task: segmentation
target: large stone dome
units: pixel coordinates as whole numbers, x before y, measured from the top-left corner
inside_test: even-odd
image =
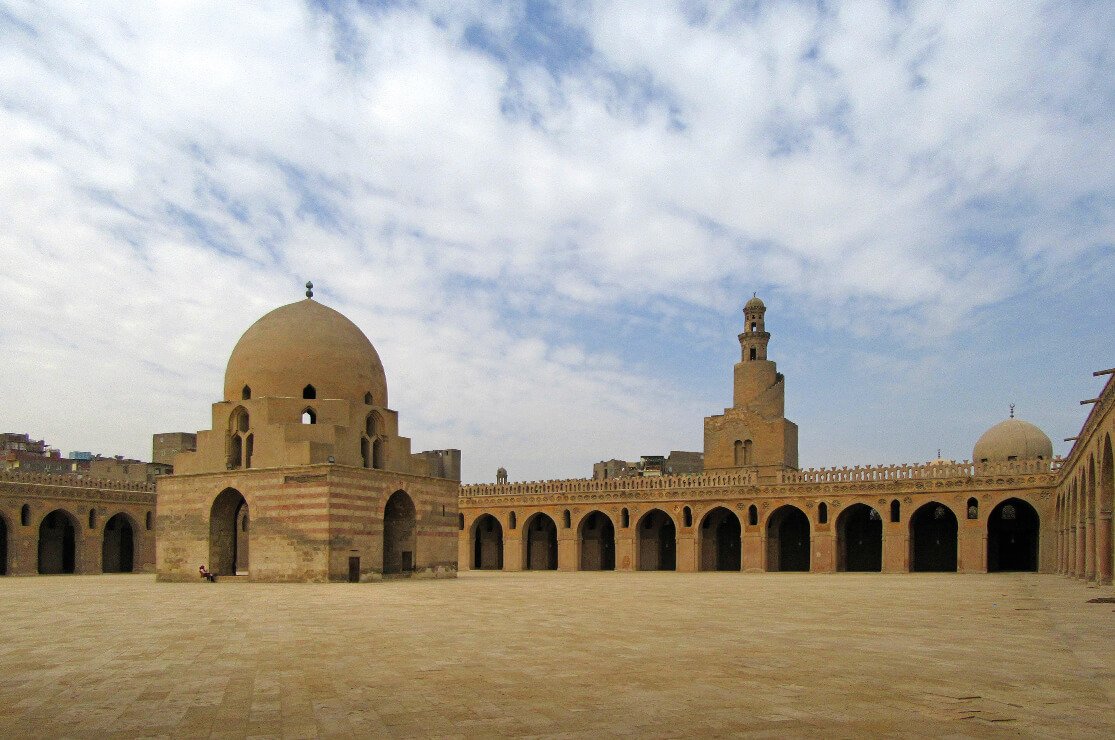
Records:
[[[1029,460],[1036,459],[1051,460],[1053,456],[1052,443],[1046,434],[1038,427],[1021,419],[1011,418],[992,427],[984,433],[976,443],[973,452],[973,459],[975,463],[990,462],[1001,462],[1011,460]]]
[[[308,298],[273,310],[254,323],[237,342],[227,365],[224,386],[225,401],[242,400],[245,387],[249,388],[251,397],[302,397],[307,386],[313,386],[315,398],[344,399],[361,402],[370,394],[373,406],[388,407],[386,378],[378,353],[360,328],[339,312]]]

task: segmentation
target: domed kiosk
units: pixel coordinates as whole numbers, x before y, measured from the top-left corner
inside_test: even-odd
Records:
[[[976,443],[973,452],[973,461],[977,464],[983,464],[1029,460],[1041,460],[1050,461],[1054,458],[1051,440],[1040,428],[1022,419],[1014,418],[1013,413],[1010,418],[993,426],[984,433]]]
[[[398,434],[398,414],[387,407],[387,382],[379,355],[365,334],[343,314],[316,301],[308,289],[306,299],[274,309],[255,322],[239,339],[226,366],[223,400],[212,405],[212,428],[198,433],[196,450],[176,455],[173,475],[158,479],[158,538],[156,568],[160,580],[198,580],[199,563],[221,578],[244,577],[253,581],[373,581],[388,576],[453,576],[456,572],[455,531],[460,464],[460,450],[440,450],[411,454],[410,440]]]

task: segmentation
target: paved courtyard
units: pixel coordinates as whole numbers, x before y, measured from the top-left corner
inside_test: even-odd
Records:
[[[0,736],[101,736],[590,735],[726,735],[858,737],[866,734],[1099,736],[1115,734],[1115,604],[1086,604],[1102,592],[1051,575],[876,575],[605,573],[464,573],[457,581],[346,585],[156,584],[152,576],[0,578]]]

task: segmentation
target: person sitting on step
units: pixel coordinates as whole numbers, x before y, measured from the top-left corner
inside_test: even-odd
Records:
[[[215,574],[214,574],[207,570],[205,565],[199,565],[199,576],[205,579],[210,582],[215,582],[216,578]]]

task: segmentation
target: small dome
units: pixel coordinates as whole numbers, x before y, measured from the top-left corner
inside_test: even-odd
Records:
[[[362,403],[370,399],[375,406],[388,406],[386,378],[378,353],[363,332],[344,315],[311,299],[307,299],[277,308],[256,321],[242,336],[234,348],[227,365],[224,386],[224,399],[230,401],[243,398],[278,397],[346,399]]]
[[[757,294],[753,294],[753,297],[747,301],[744,307],[745,310],[758,309],[765,309],[765,305],[763,301],[757,297]]]
[[[1035,425],[1018,418],[1010,418],[992,427],[984,433],[976,443],[973,452],[973,461],[977,463],[988,462],[1002,462],[1010,460],[1029,460],[1036,459],[1051,460],[1053,456],[1052,443],[1046,434]]]

